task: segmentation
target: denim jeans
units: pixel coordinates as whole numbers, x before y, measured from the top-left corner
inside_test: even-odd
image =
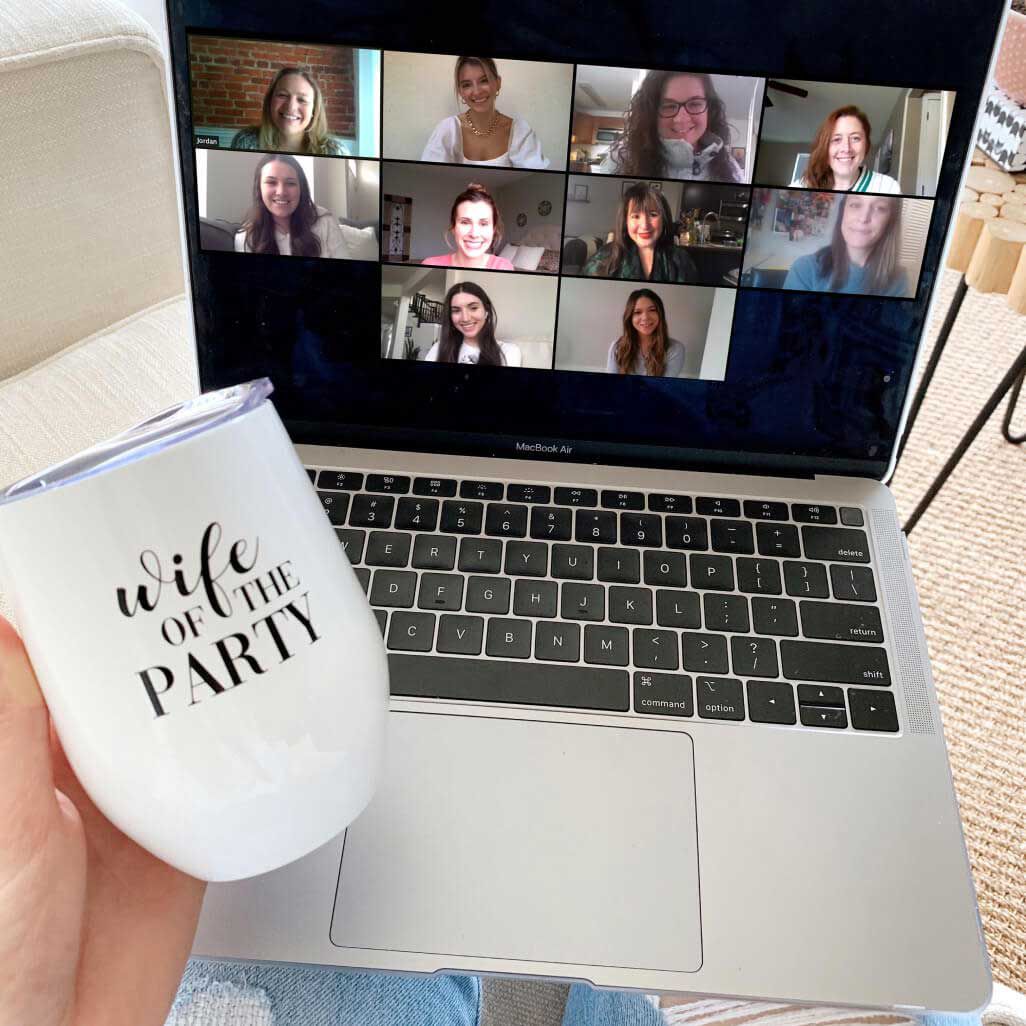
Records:
[[[477,977],[461,975],[414,976],[289,966],[231,963],[192,959],[188,966],[166,1026],[417,1026],[478,1026],[481,1012],[481,983]],[[651,1000],[641,993],[603,991],[577,984],[570,988],[562,1026],[663,1026],[663,1015]],[[979,1016],[937,1016],[923,1018],[923,1026],[979,1026]],[[741,1011],[735,1006],[723,1019],[737,1019]]]

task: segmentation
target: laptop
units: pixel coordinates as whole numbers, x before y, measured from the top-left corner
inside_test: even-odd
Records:
[[[471,12],[432,4],[310,2],[291,10],[265,0],[170,0],[168,11],[184,235],[203,389],[268,375],[276,404],[378,618],[392,676],[389,746],[381,789],[346,833],[294,864],[256,879],[210,886],[193,950],[205,957],[419,973],[453,972],[582,981],[604,987],[891,1009],[902,1013],[979,1010],[992,985],[905,540],[888,486],[1004,4],[743,2],[611,5],[487,4]]]

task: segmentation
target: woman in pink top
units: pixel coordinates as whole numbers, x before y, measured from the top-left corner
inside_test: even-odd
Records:
[[[449,231],[444,235],[448,245],[450,231],[454,239],[455,251],[442,255],[429,257],[423,261],[423,265],[511,271],[515,269],[511,261],[494,255],[493,248],[502,240],[503,230],[502,219],[494,199],[486,188],[478,183],[471,183],[456,198],[451,211]]]

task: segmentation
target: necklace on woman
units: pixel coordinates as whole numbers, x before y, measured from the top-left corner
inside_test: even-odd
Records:
[[[471,118],[469,110],[464,113],[462,120],[465,126],[471,130],[473,134],[479,137],[486,137],[491,135],[494,131],[499,121],[500,116],[498,110],[494,111],[492,118],[487,128],[483,130],[479,130],[474,124]]]

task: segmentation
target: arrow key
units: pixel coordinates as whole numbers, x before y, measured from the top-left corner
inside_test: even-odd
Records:
[[[848,694],[852,720],[852,724],[855,729],[876,731],[897,732],[899,727],[893,694],[887,691],[848,688]]]
[[[806,726],[818,727],[843,728],[847,727],[847,720],[844,708],[825,707],[806,705],[800,705],[800,716],[802,724]]]
[[[784,724],[796,724],[796,719],[792,686],[787,683],[752,681],[747,681],[747,690],[749,717],[754,722]]]
[[[798,702],[803,705],[812,705],[838,707],[843,709],[844,705],[843,688],[837,687],[808,684],[798,684]]]

